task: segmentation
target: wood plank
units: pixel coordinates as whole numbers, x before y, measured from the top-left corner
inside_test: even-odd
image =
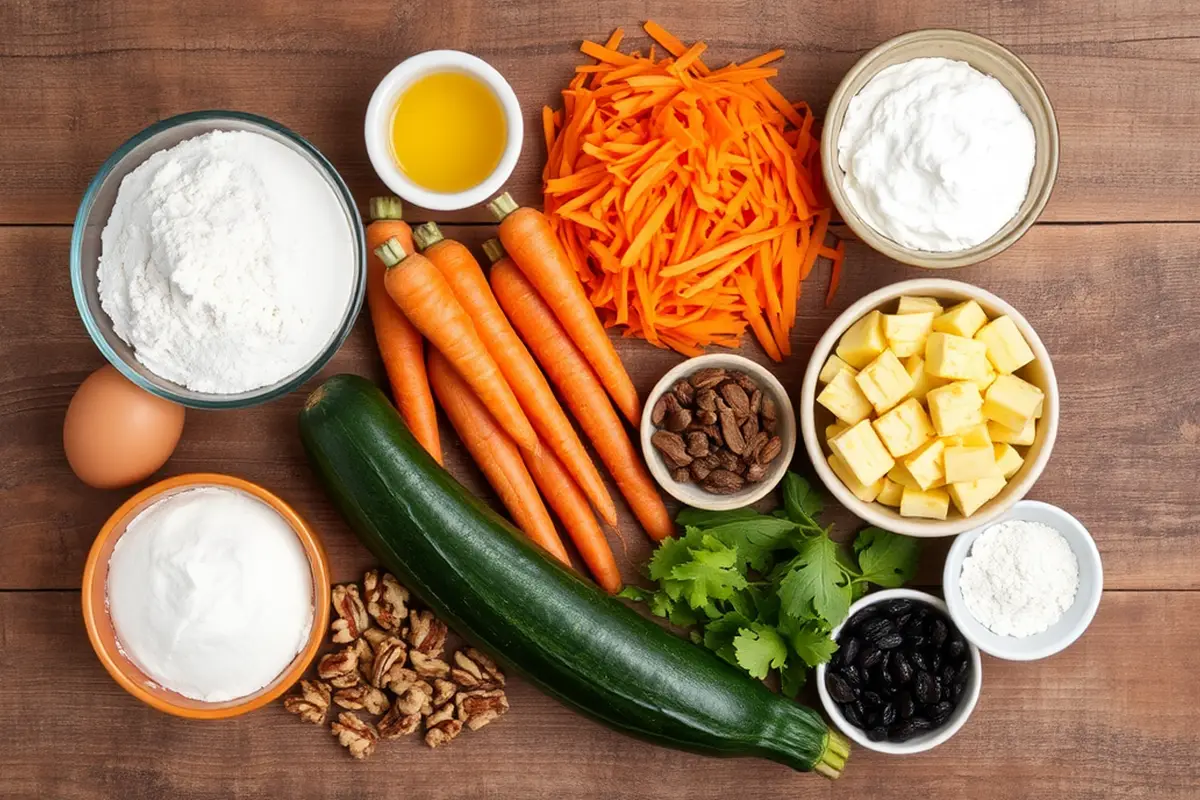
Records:
[[[353,762],[326,731],[299,723],[277,704],[236,720],[212,723],[185,722],[154,711],[122,692],[94,658],[80,624],[77,593],[0,593],[0,661],[6,688],[0,695],[0,724],[13,733],[0,751],[0,793],[7,798],[82,800],[118,796],[133,800],[254,797],[440,798],[489,797],[634,799],[712,797],[1018,798],[1040,800],[1111,797],[1191,800],[1200,788],[1200,766],[1195,758],[1195,709],[1200,702],[1200,684],[1194,678],[1194,654],[1200,647],[1200,593],[1106,593],[1091,629],[1069,650],[1044,662],[1014,663],[985,658],[983,696],[972,717],[955,738],[934,751],[916,757],[890,758],[856,749],[844,777],[834,786],[763,761],[708,759],[646,745],[611,732],[571,712],[517,678],[509,686],[512,709],[500,722],[433,752],[414,740],[385,743],[369,762]]]
[[[523,2],[391,3],[380,0],[281,2],[229,0],[154,3],[11,0],[0,5],[0,106],[7,113],[0,137],[0,223],[69,222],[95,169],[120,143],[154,120],[199,108],[231,108],[253,111],[276,119],[310,138],[337,165],[360,201],[383,190],[368,163],[359,132],[368,97],[381,75],[409,54],[437,47],[464,48],[486,58],[510,78],[524,106],[528,136],[511,187],[523,203],[537,200],[542,157],[539,106],[555,102],[580,57],[576,50],[581,37],[602,38],[618,24],[633,32],[648,12],[644,2],[565,3],[544,14]],[[842,75],[865,51],[891,36],[919,27],[958,27],[994,37],[1024,57],[1042,78],[1056,106],[1063,143],[1062,168],[1045,219],[1083,221],[1200,219],[1195,199],[1200,178],[1200,95],[1194,89],[1200,52],[1200,8],[1187,0],[1096,0],[1082,13],[1071,5],[1025,0],[1002,3],[960,3],[953,0],[820,0],[795,13],[791,3],[718,4],[698,15],[693,1],[671,0],[654,6],[654,17],[685,40],[709,36],[713,61],[742,58],[777,45],[789,49],[777,86],[822,111]],[[456,218],[485,219],[481,208]]]
[[[1195,500],[1195,478],[1200,472],[1200,380],[1195,371],[1200,332],[1194,322],[1195,264],[1200,262],[1200,225],[1125,225],[1121,226],[1039,226],[1007,254],[986,265],[957,271],[953,276],[995,291],[1024,312],[1048,345],[1058,373],[1064,412],[1055,455],[1030,497],[1056,503],[1077,515],[1096,537],[1105,560],[1108,588],[1200,590],[1200,507]],[[60,449],[61,421],[74,387],[102,361],[77,319],[66,270],[69,229],[52,227],[0,227],[2,336],[0,346],[0,437],[6,457],[0,462],[0,538],[6,545],[0,564],[0,588],[76,588],[90,540],[106,518],[131,491],[102,491],[85,488],[70,473]],[[227,471],[260,482],[294,504],[324,535],[338,580],[360,575],[368,558],[322,494],[305,463],[294,427],[304,390],[265,406],[241,411],[189,412],[183,442],[159,476],[196,471]],[[830,311],[820,305],[829,273],[823,265],[806,287],[794,336],[795,357],[775,369],[789,391],[798,393],[804,365],[818,337],[836,314],[865,292],[894,281],[929,275],[891,263],[857,243],[850,243],[842,291]],[[619,340],[617,344],[643,395],[679,357],[639,341]],[[382,371],[364,318],[323,374],[349,370],[381,380]],[[635,578],[650,546],[622,507],[624,536],[613,544],[627,578]],[[449,431],[449,467],[475,490],[489,494]],[[946,541],[930,544],[919,583],[938,584]],[[476,245],[489,233],[486,227],[447,227],[447,234]],[[835,517],[843,532],[854,530],[856,522],[845,512]],[[747,351],[762,362],[764,357],[755,345]],[[796,468],[807,469],[802,450]]]

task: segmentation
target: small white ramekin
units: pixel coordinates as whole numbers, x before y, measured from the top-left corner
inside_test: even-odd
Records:
[[[464,209],[481,203],[497,193],[511,174],[519,158],[524,134],[523,118],[517,98],[511,86],[495,68],[476,56],[456,50],[432,50],[410,57],[391,70],[377,86],[369,103],[365,119],[364,132],[368,156],[377,174],[388,187],[406,201],[426,209],[444,211]],[[507,138],[501,158],[495,169],[483,182],[465,191],[454,193],[435,192],[415,184],[400,169],[393,154],[390,142],[392,113],[399,97],[413,82],[428,75],[441,72],[457,72],[469,75],[481,81],[490,88],[501,105],[505,116]]]

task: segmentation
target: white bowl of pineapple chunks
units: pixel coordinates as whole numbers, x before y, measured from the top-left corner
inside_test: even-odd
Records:
[[[835,498],[868,523],[902,534],[920,537],[952,536],[990,522],[1022,498],[1041,475],[1056,438],[1059,404],[1057,385],[1049,355],[1035,331],[1017,310],[991,293],[965,283],[940,279],[921,279],[892,284],[863,297],[838,317],[818,342],[804,377],[799,407],[802,435],[814,468]]]

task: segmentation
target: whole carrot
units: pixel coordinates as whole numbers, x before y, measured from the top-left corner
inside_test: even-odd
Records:
[[[449,284],[438,269],[423,256],[404,248],[395,237],[374,250],[387,268],[384,279],[388,294],[411,322],[445,357],[495,417],[500,425],[521,448],[533,450],[538,446],[538,437],[496,364],[481,340],[470,317],[456,298]]]
[[[424,256],[440,270],[473,322],[478,333],[541,439],[559,458],[606,522],[615,526],[617,519],[615,506],[600,475],[538,366],[498,305],[482,269],[467,247],[456,241],[445,239],[436,224],[431,222],[417,229],[415,239]]]
[[[590,365],[567,335],[549,307],[526,277],[508,260],[502,260],[491,268],[491,285],[501,305],[582,427],[611,474],[635,515],[652,538],[660,541],[674,533],[673,523],[652,480]]]
[[[373,251],[393,236],[410,250],[412,246],[411,228],[401,219],[402,207],[398,197],[377,197],[370,200],[370,215],[373,220],[366,230],[368,263],[367,299],[372,326],[397,409],[414,436],[440,465],[443,459],[435,407],[426,372],[422,337],[388,295],[384,278],[386,267]]]
[[[640,423],[641,405],[635,388],[561,244],[545,216],[537,209],[518,207],[509,194],[505,193],[488,204],[499,223],[499,238],[512,259],[547,303],[567,333],[594,369],[605,389],[626,418],[635,426]]]
[[[519,528],[531,539],[564,564],[570,566],[569,558],[534,482],[521,457],[521,451],[490,414],[484,405],[440,352],[431,350],[428,359],[428,372],[432,387],[448,419]]]
[[[536,485],[572,540],[597,583],[611,595],[622,589],[622,579],[610,546],[586,498],[555,454],[546,446],[534,452],[522,451],[522,456]]]

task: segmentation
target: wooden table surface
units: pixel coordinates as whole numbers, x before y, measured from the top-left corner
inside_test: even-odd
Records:
[[[716,0],[488,2],[229,0],[186,2],[115,0],[6,0],[0,4],[0,637],[0,796],[37,798],[316,797],[681,798],[726,796],[900,798],[1195,798],[1200,796],[1200,376],[1200,285],[1200,7],[1190,0],[889,0],[727,3]],[[778,45],[788,50],[777,85],[823,110],[839,78],[861,54],[892,35],[920,27],[956,27],[993,37],[1018,52],[1041,77],[1055,105],[1063,141],[1059,182],[1040,224],[1004,256],[953,275],[997,292],[1024,312],[1049,346],[1059,378],[1064,416],[1053,458],[1031,497],[1062,505],[1089,526],[1103,554],[1107,587],[1094,624],[1074,647],[1045,661],[1020,665],[984,657],[984,692],[972,719],[952,741],[924,756],[890,759],[858,749],[837,785],[765,762],[711,760],[644,745],[606,731],[514,679],[511,712],[499,723],[435,753],[412,739],[383,748],[369,763],[353,763],[327,733],[301,724],[277,706],[222,724],[185,722],[151,711],[116,687],[92,655],[81,623],[78,584],[88,545],[104,519],[131,491],[91,491],[72,477],[60,449],[61,420],[74,387],[103,361],[77,318],[68,280],[69,224],[96,168],[121,142],[152,121],[195,108],[237,108],[273,117],[311,139],[341,171],[360,201],[382,190],[367,161],[360,128],[375,82],[399,60],[421,50],[444,47],[474,51],[508,75],[525,108],[528,130],[570,77],[580,38],[604,38],[618,24],[634,32],[648,14],[685,40],[705,37],[714,59],[738,59]],[[335,580],[353,580],[371,562],[314,483],[295,436],[301,390],[264,407],[225,413],[189,412],[184,440],[160,476],[200,470],[226,471],[263,483],[290,501],[319,528],[332,556]],[[827,264],[804,289],[793,357],[776,371],[794,391],[817,336],[841,309],[870,289],[920,275],[850,242],[842,288],[832,309],[821,308]],[[325,372],[383,373],[362,321]],[[638,342],[619,345],[643,393],[678,358]],[[537,203],[543,146],[531,133],[510,187],[522,202]],[[439,217],[454,235],[476,244],[490,233],[478,211]],[[927,546],[918,584],[936,587],[946,544]],[[631,579],[649,549],[635,534],[622,568]],[[448,463],[473,488],[481,482],[456,445]]]

